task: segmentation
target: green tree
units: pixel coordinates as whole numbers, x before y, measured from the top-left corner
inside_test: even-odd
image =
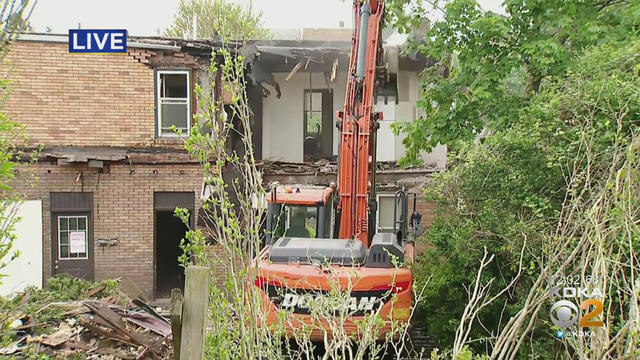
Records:
[[[3,109],[10,90],[10,71],[4,70],[9,68],[6,58],[12,40],[14,40],[18,33],[28,29],[28,19],[33,7],[29,1],[1,0],[0,5],[0,52],[0,101],[0,270],[6,266],[9,262],[19,255],[16,251],[12,251],[15,238],[14,227],[17,220],[16,214],[17,206],[20,202],[20,194],[16,193],[11,185],[16,177],[15,172],[18,165],[18,161],[23,155],[19,147],[25,139],[23,126],[11,120]]]
[[[480,277],[483,284],[493,279],[490,296],[494,295],[517,275],[521,248],[526,245],[523,273],[508,294],[481,310],[471,331],[472,349],[477,352],[490,352],[506,322],[525,308],[525,300],[533,288],[544,294],[544,290],[534,284],[544,269],[558,270],[559,265],[546,263],[553,254],[570,249],[590,248],[606,237],[607,263],[621,265],[601,272],[612,285],[606,291],[608,313],[603,318],[608,322],[603,341],[590,344],[607,344],[610,348],[581,344],[584,348],[554,340],[547,307],[542,308],[531,328],[518,330],[528,334],[526,343],[519,348],[520,358],[564,358],[586,354],[598,359],[604,348],[611,357],[634,357],[629,348],[613,348],[611,338],[634,344],[634,334],[622,331],[627,316],[622,309],[633,308],[634,300],[616,294],[628,294],[635,285],[616,279],[638,277],[638,243],[628,239],[639,239],[638,219],[637,148],[640,113],[639,47],[640,1],[544,0],[505,1],[505,15],[482,11],[475,0],[452,0],[444,6],[445,19],[434,24],[421,42],[413,44],[437,65],[424,70],[421,79],[421,99],[417,105],[425,114],[415,122],[398,124],[395,130],[406,132],[407,163],[419,162],[419,153],[441,142],[450,146],[449,171],[436,175],[426,195],[440,205],[437,217],[425,236],[429,249],[418,257],[415,272],[418,282],[430,278],[419,318],[445,349],[451,347],[469,296],[465,287],[474,282],[484,247],[496,257]],[[589,274],[594,270],[594,255],[585,250],[563,272]],[[416,20],[401,10],[409,1],[395,0],[392,19],[403,29]],[[611,205],[628,198],[627,211]],[[629,164],[629,171],[618,165],[623,158]],[[636,179],[626,183],[613,177]],[[572,206],[568,221],[567,206]]]
[[[494,279],[490,295],[495,294],[516,276],[521,248],[526,245],[524,272],[508,295],[488,306],[481,312],[471,338],[490,340],[510,318],[518,312],[551,253],[560,251],[560,244],[572,244],[585,237],[584,248],[599,239],[595,235],[584,236],[590,228],[582,222],[593,223],[606,237],[606,247],[620,253],[607,260],[624,268],[616,276],[632,278],[638,276],[637,257],[640,253],[640,229],[635,224],[640,216],[637,155],[640,118],[640,36],[591,48],[567,67],[565,76],[546,83],[515,116],[514,123],[508,128],[494,133],[481,142],[461,141],[450,159],[450,170],[436,175],[427,193],[428,197],[439,204],[438,215],[426,233],[429,249],[418,257],[415,273],[418,280],[430,279],[419,318],[445,348],[450,346],[468,297],[465,285],[473,283],[484,247],[497,258],[483,274],[483,281]],[[547,358],[555,354],[564,358],[562,343],[554,341],[548,317],[541,315],[531,331],[531,345],[521,349],[522,357]],[[612,312],[601,318],[609,321],[610,338],[614,337],[626,320],[624,311],[632,300],[612,294],[629,293],[633,287],[617,280],[607,280],[614,284],[605,297]],[[588,250],[566,269],[568,274],[585,269],[583,276],[595,270]],[[595,196],[609,199],[605,203],[614,203],[628,195],[630,205],[625,206],[630,215],[619,208],[602,209],[600,204],[590,204]],[[570,224],[565,220],[567,203],[577,204]],[[611,166],[626,157],[632,165],[629,170]],[[625,177],[635,171],[629,184],[607,177]],[[601,223],[592,219],[592,213],[605,214]],[[485,349],[484,343],[476,342],[473,348],[478,351]],[[574,226],[569,234],[561,229]],[[632,150],[625,155],[627,145]]]
[[[197,38],[206,39],[213,39],[220,38],[222,34],[236,40],[262,39],[268,37],[270,33],[262,26],[262,13],[253,14],[251,3],[245,8],[225,0],[181,0],[172,24],[164,32],[165,36],[178,38],[191,37],[195,29]]]
[[[526,107],[532,96],[539,92],[543,82],[565,74],[567,68],[575,59],[592,46],[614,40],[621,41],[638,32],[640,21],[640,3],[632,0],[610,1],[597,0],[539,1],[505,0],[505,15],[483,11],[475,0],[453,0],[444,6],[445,18],[433,25],[417,48],[423,54],[433,59],[437,65],[424,71],[421,78],[422,97],[417,105],[425,112],[416,122],[397,123],[396,130],[406,132],[407,162],[418,163],[420,151],[429,150],[439,142],[455,149],[458,141],[472,139],[482,132],[492,132],[507,128],[516,121],[518,111]],[[395,0],[392,14],[396,14],[411,1]],[[402,29],[411,21],[396,17]]]

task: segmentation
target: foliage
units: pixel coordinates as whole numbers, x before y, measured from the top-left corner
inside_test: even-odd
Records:
[[[455,98],[455,107],[432,109],[435,119],[425,120],[442,131],[451,125],[461,131],[450,136],[457,141],[449,171],[436,175],[427,195],[440,204],[437,217],[425,236],[431,248],[419,257],[416,273],[418,278],[430,277],[421,314],[430,332],[446,347],[450,346],[468,296],[463,286],[472,282],[485,246],[498,260],[482,274],[484,281],[495,278],[491,294],[497,293],[514,277],[521,247],[526,243],[525,272],[514,289],[481,312],[472,335],[474,342],[471,347],[478,352],[489,351],[509,319],[532,310],[525,302],[535,298],[539,307],[545,302],[546,281],[540,282],[543,275],[579,273],[583,275],[596,273],[616,284],[607,288],[610,310],[605,316],[610,330],[602,335],[602,346],[593,345],[592,353],[596,355],[608,347],[619,355],[625,352],[612,338],[632,339],[622,329],[619,319],[627,316],[622,311],[637,302],[629,292],[635,285],[623,279],[638,276],[636,259],[639,249],[626,246],[625,241],[640,237],[636,222],[639,191],[636,177],[627,178],[637,167],[637,134],[640,123],[640,39],[634,31],[623,34],[619,27],[632,22],[618,13],[600,22],[604,10],[592,18],[594,27],[611,29],[612,33],[598,39],[570,36],[571,44],[580,44],[582,54],[568,54],[541,73],[545,79],[535,91],[518,96],[522,101],[514,105],[495,82],[481,106],[500,107],[503,98],[509,106],[481,120],[476,130],[486,125],[492,129],[492,134],[480,140],[473,140],[471,128],[454,121],[480,103],[475,95]],[[578,355],[581,350],[563,350],[563,343],[553,340],[548,317],[532,315],[533,327],[527,331],[518,328],[518,336],[528,332],[531,345],[520,348],[519,357],[546,358]],[[437,84],[426,93],[426,99],[431,99],[431,91],[441,95],[464,84],[459,77],[466,72],[461,64],[448,79],[436,80]],[[470,19],[480,16],[462,2],[455,1],[452,10],[467,11]],[[458,55],[458,62],[478,67],[481,62],[469,62],[470,52],[464,57]],[[608,251],[592,250],[576,253],[576,249],[597,249],[605,237]],[[531,88],[533,70],[527,69],[527,88]],[[493,40],[485,39],[477,43],[491,49]],[[473,24],[459,24],[458,31],[468,31]],[[485,82],[485,68],[473,83]],[[571,45],[561,51],[576,52],[577,45]],[[614,204],[627,195],[625,206]],[[441,51],[458,47],[446,43]],[[613,260],[620,266],[601,266]],[[608,24],[612,17],[616,18],[616,26]],[[612,181],[611,176],[629,179]],[[620,10],[631,6],[622,2]],[[457,46],[469,39],[463,36]],[[625,293],[626,298],[613,295]],[[509,44],[507,52],[514,51]]]
[[[10,83],[9,74],[2,70],[0,74],[0,271],[20,254],[12,250],[15,239],[14,228],[15,223],[19,220],[16,215],[17,208],[20,202],[20,195],[13,190],[11,184],[15,179],[18,164],[17,160],[23,155],[18,146],[25,144],[24,127],[10,119],[3,108],[10,91]],[[28,1],[2,0],[0,4],[0,46],[0,65],[4,70],[7,62],[5,58],[9,48],[10,41],[14,39],[17,33],[25,29],[28,24],[27,20],[32,9]],[[32,159],[35,154],[31,154]]]
[[[248,7],[244,8],[227,0],[181,0],[173,22],[165,31],[164,36],[180,38],[191,37],[195,28],[197,28],[196,38],[203,39],[216,39],[221,38],[221,34],[230,39],[237,40],[262,39],[269,36],[269,32],[262,25],[261,13],[254,15],[250,1]],[[196,23],[194,28],[194,18]]]
[[[540,91],[543,82],[564,76],[574,60],[591,47],[609,41],[623,41],[638,34],[640,22],[640,2],[628,0],[616,1],[586,0],[557,1],[553,0],[533,1],[505,1],[505,15],[482,11],[476,0],[454,0],[445,4],[445,19],[434,24],[421,42],[415,44],[417,49],[437,64],[423,71],[421,82],[422,96],[417,106],[425,113],[416,121],[399,123],[394,127],[407,133],[404,143],[407,148],[406,164],[419,162],[419,153],[440,143],[456,149],[459,141],[472,139],[484,132],[494,132],[508,128],[518,120],[517,112],[526,109],[532,97]],[[400,0],[393,3],[395,13],[412,2]]]
[[[497,256],[484,275],[495,278],[493,294],[505,287],[516,274],[520,250],[526,238],[529,247],[539,248],[544,240],[543,235],[553,228],[553,220],[560,210],[564,194],[558,191],[564,184],[562,173],[546,151],[550,146],[561,147],[563,141],[540,123],[535,123],[515,127],[486,139],[482,145],[467,144],[457,153],[451,170],[435,176],[433,186],[429,187],[429,198],[439,204],[438,214],[425,236],[432,246],[418,258],[415,275],[420,279],[432,276],[426,291],[423,313],[430,333],[445,344],[451,344],[468,295],[461,285],[469,283],[474,277],[484,247]],[[511,314],[507,311],[502,319],[499,315],[505,303],[499,302],[487,307],[480,315],[479,321],[489,329],[494,329]],[[527,289],[524,281],[507,299],[508,309],[516,309],[517,293]],[[526,271],[533,275],[537,270],[532,257],[528,256],[524,264],[532,264]],[[484,330],[477,329],[472,337],[479,338],[487,335]]]

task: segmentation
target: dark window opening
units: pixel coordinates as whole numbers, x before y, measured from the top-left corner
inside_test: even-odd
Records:
[[[329,89],[312,90],[306,89],[303,94],[304,142],[304,161],[313,161],[321,159],[331,159],[333,152],[333,133],[332,120],[333,104],[332,93]]]

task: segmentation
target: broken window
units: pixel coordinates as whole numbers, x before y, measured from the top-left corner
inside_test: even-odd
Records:
[[[157,100],[158,136],[177,136],[176,131],[186,136],[189,135],[190,127],[190,86],[189,71],[185,70],[173,70],[169,71],[157,71]]]

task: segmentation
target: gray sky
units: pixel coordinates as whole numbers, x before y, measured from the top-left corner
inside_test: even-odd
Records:
[[[178,4],[180,0],[38,0],[31,18],[32,24],[36,32],[44,32],[48,26],[56,33],[67,33],[69,28],[77,28],[79,22],[83,28],[100,28],[127,29],[131,35],[156,35],[170,24]],[[264,24],[267,28],[338,27],[340,21],[344,21],[346,28],[351,26],[351,10],[352,2],[348,0],[253,0],[253,11],[262,11]],[[488,10],[499,11],[502,0],[479,0],[483,7]],[[249,0],[230,0],[245,5]]]

